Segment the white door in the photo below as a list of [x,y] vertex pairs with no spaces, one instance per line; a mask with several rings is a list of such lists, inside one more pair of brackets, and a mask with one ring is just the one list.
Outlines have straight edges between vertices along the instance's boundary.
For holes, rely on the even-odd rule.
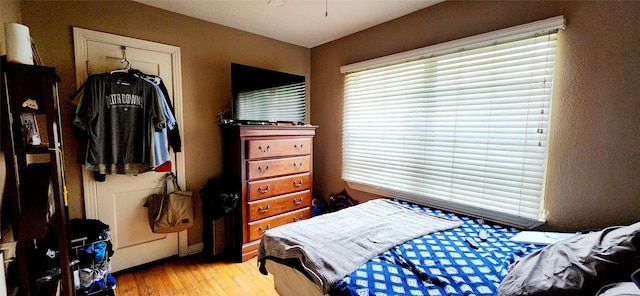
[[[143,205],[149,195],[162,192],[161,179],[165,173],[147,172],[136,176],[128,175],[107,175],[105,182],[96,182],[91,171],[83,170],[85,209],[87,218],[100,220],[110,226],[114,251],[112,259],[112,271],[117,271],[178,254],[186,256],[186,231],[176,234],[155,234],[150,231],[147,215],[147,209]],[[161,76],[174,103],[178,125],[181,125],[181,115],[179,111],[181,104],[179,68],[179,48],[115,35],[74,28],[74,38],[76,54],[76,68],[78,83],[84,82],[89,73],[94,74],[107,72],[124,67],[122,61],[125,55],[131,66],[147,74]],[[172,167],[179,177],[180,185],[184,188],[183,159],[181,153],[176,154],[172,153]]]

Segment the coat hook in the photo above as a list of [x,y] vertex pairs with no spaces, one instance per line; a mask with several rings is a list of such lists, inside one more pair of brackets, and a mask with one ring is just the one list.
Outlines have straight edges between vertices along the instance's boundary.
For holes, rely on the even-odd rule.
[[123,58],[122,62],[127,61],[126,52],[126,48],[125,46],[121,46],[121,49],[123,54]]

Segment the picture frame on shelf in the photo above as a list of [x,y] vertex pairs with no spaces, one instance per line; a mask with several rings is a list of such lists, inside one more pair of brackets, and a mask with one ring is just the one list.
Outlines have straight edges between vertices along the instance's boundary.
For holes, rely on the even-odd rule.
[[21,128],[23,139],[23,144],[26,146],[38,146],[42,144],[40,134],[38,127],[38,122],[35,113],[27,112],[20,114]]

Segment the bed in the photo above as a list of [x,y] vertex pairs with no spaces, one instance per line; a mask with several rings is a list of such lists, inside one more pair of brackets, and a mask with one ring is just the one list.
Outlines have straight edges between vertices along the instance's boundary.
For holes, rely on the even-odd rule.
[[[640,295],[640,289],[630,281],[630,275],[635,271],[636,278],[640,276],[640,222],[627,226],[615,226],[567,238],[547,246],[512,242],[511,238],[521,231],[517,229],[499,225],[394,199],[381,199],[397,206],[401,206],[426,215],[452,221],[458,221],[459,225],[440,230],[431,228],[428,233],[405,240],[373,256],[343,275],[339,272],[319,281],[315,265],[330,271],[341,270],[342,266],[330,261],[342,261],[347,260],[339,249],[343,245],[347,248],[350,244],[365,245],[373,240],[356,238],[356,242],[347,242],[344,238],[353,235],[348,228],[350,220],[342,220],[343,228],[333,232],[329,228],[342,224],[330,221],[339,221],[353,215],[361,205],[273,229],[265,233],[258,251],[258,265],[262,273],[272,273],[276,291],[282,296],[299,295],[483,295]],[[309,227],[321,228],[320,232],[332,232],[325,236],[313,231],[309,237],[318,236],[316,243],[332,236],[341,236],[342,243],[334,243],[339,248],[329,247],[326,258],[313,258],[327,246],[309,246],[295,238],[309,231]],[[376,221],[368,221],[363,224],[376,225],[387,215],[379,215]],[[412,223],[410,228],[422,228],[424,224]],[[395,237],[399,225],[395,225],[390,227]],[[487,231],[486,239],[480,239],[480,233]],[[373,235],[365,230],[364,237]],[[379,229],[383,234],[389,230]],[[397,223],[407,223],[401,220]]]
[[[334,283],[327,289],[314,282],[304,268],[297,262],[271,254],[260,247],[258,260],[262,271],[273,275],[275,288],[280,295],[453,295],[495,295],[500,282],[507,274],[508,266],[520,258],[542,247],[539,246],[511,242],[510,238],[519,233],[517,229],[489,223],[483,221],[398,200],[390,199],[393,203],[416,210],[428,215],[462,222],[457,226],[446,230],[436,231],[407,240],[373,257]],[[263,243],[269,243],[272,235],[278,235],[282,232],[287,233],[289,229],[285,228],[278,233],[267,232],[263,238]],[[325,214],[325,220],[343,219],[340,212]],[[484,240],[479,238],[480,230],[486,231],[488,237]],[[292,225],[288,227],[305,227],[305,225]],[[478,246],[471,245],[474,241]]]

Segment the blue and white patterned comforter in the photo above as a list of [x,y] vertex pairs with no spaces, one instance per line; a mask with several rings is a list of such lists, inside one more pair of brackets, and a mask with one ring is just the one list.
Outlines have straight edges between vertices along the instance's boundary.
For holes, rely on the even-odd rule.
[[[507,273],[509,264],[541,247],[539,246],[514,243],[508,240],[520,231],[516,229],[487,223],[477,219],[473,219],[455,214],[428,208],[400,201],[412,207],[417,207],[433,215],[462,220],[464,225],[455,229],[433,233],[401,244],[377,256],[337,283],[330,292],[330,295],[376,296],[397,295],[433,296],[438,295],[497,295],[498,286]],[[476,250],[465,241],[465,237],[473,237],[480,244]],[[485,229],[489,234],[485,242],[478,238],[479,229]]]

